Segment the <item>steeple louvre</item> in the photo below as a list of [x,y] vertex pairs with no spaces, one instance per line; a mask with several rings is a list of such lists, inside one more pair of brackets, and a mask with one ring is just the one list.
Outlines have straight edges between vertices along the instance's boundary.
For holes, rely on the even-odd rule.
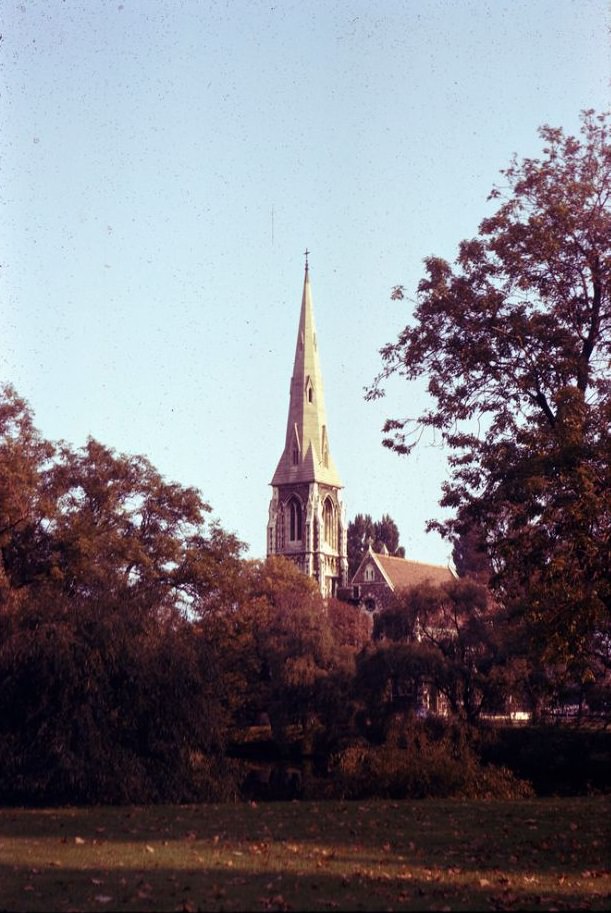
[[338,586],[345,584],[347,578],[346,533],[340,491],[343,486],[330,452],[323,384],[313,311],[308,258],[310,252],[306,249],[305,274],[290,390],[290,397],[284,448],[271,483],[273,490],[268,527],[268,555],[281,554],[293,559],[305,573],[316,578],[324,596],[334,595]]

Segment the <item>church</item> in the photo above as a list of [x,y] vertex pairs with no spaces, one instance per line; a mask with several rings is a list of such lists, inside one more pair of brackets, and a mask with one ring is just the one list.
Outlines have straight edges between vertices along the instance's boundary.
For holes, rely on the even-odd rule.
[[272,492],[267,530],[267,556],[279,555],[290,559],[307,575],[315,579],[324,598],[340,595],[372,612],[382,607],[390,593],[426,581],[436,584],[454,579],[455,575],[448,567],[424,564],[400,558],[377,555],[370,550],[352,580],[348,581],[347,528],[341,493],[343,486],[331,454],[312,300],[308,255],[306,250],[305,272],[294,360],[284,447],[271,482]]

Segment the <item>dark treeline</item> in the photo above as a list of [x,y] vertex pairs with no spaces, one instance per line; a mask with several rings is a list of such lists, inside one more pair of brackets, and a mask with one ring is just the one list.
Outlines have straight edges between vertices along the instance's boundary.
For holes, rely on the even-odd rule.
[[[276,757],[285,757],[297,748],[302,755],[324,758],[329,775],[319,789],[333,795],[510,794],[527,789],[502,767],[482,767],[481,734],[475,735],[483,714],[504,710],[515,700],[537,715],[564,694],[592,706],[607,700],[600,682],[570,683],[560,670],[536,665],[484,587],[467,577],[437,592],[423,587],[402,596],[373,622],[366,612],[337,600],[324,603],[314,582],[285,560],[245,561],[241,543],[208,518],[210,510],[195,490],[164,481],[145,458],[120,455],[91,439],[79,450],[45,441],[37,433],[27,404],[6,386],[0,400],[0,802],[132,802],[217,800],[239,797],[245,769],[231,755],[253,725],[265,721]],[[444,709],[445,718],[418,719],[424,700],[434,694]]]

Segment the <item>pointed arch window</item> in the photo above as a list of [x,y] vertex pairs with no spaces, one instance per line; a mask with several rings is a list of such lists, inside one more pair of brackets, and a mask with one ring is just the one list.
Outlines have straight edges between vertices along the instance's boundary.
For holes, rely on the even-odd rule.
[[337,523],[335,506],[331,498],[326,498],[323,507],[324,533],[325,542],[334,549],[337,549],[337,543],[338,539],[337,532]]
[[308,376],[306,380],[305,391],[306,399],[308,403],[313,403],[313,387],[312,382],[310,377]]
[[302,528],[302,507],[300,501],[296,498],[292,498],[289,502],[288,516],[289,534],[289,542],[301,542],[303,537]]

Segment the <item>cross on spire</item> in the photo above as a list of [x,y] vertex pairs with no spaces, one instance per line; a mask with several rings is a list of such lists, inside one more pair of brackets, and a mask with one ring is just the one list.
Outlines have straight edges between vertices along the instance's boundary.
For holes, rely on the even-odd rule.
[[306,249],[304,253],[305,259],[305,266],[306,272],[307,272],[309,268],[308,259],[310,252],[306,246]]

